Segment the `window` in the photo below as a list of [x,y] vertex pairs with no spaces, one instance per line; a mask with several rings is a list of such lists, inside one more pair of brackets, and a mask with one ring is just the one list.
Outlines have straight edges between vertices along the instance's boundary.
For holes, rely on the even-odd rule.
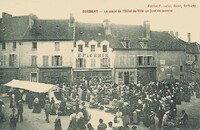
[[121,44],[122,44],[124,48],[130,48],[130,42],[129,38],[125,36],[121,42]]
[[2,66],[6,66],[6,55],[1,55],[0,59],[1,57],[0,62],[1,67]]
[[95,59],[91,59],[91,67],[95,67]]
[[32,56],[31,59],[31,65],[33,66],[37,66],[37,56]]
[[147,65],[153,65],[154,63],[154,61],[152,60],[154,60],[152,56],[148,56],[147,59]]
[[180,68],[180,72],[183,72],[183,66],[181,64]]
[[62,66],[62,56],[58,56],[60,55],[56,56],[52,56],[52,66]]
[[138,65],[144,65],[143,56],[139,56],[137,57],[138,59]]
[[10,54],[9,57],[9,65],[10,67],[14,67],[16,65],[16,61],[17,57],[15,54]]
[[76,67],[86,67],[86,59],[81,58],[77,58],[79,59],[76,59]]
[[124,66],[126,61],[126,57],[124,55],[120,55],[122,56],[119,56],[119,64],[120,66]]
[[32,50],[36,50],[37,48],[37,42],[32,42]]
[[43,56],[43,66],[48,66],[48,61],[49,57],[47,56]]
[[60,43],[59,42],[55,42],[55,51],[59,51],[60,49]]
[[5,50],[6,48],[6,43],[4,41],[2,44],[2,49]]
[[195,55],[195,61],[198,61],[198,57],[199,56]]
[[103,45],[103,52],[107,52],[107,45]]
[[91,52],[95,52],[95,45],[91,45]]
[[16,50],[16,42],[13,42],[13,50]]
[[89,43],[87,42],[85,42],[85,47],[89,47]]
[[83,52],[83,45],[78,45],[78,52]]
[[134,55],[130,55],[129,58],[129,64],[130,66],[134,66],[135,62],[134,59],[135,59]]
[[108,58],[102,58],[101,61],[101,67],[110,67],[110,59]]
[[147,63],[148,61],[146,56],[144,56],[144,65],[145,65],[149,64]]

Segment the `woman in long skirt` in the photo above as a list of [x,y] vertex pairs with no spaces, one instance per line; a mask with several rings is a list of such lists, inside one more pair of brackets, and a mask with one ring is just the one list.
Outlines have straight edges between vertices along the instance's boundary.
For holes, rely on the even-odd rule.
[[61,113],[59,111],[56,119],[54,123],[55,123],[54,125],[54,127],[55,125],[54,130],[62,130],[62,128],[60,116]]

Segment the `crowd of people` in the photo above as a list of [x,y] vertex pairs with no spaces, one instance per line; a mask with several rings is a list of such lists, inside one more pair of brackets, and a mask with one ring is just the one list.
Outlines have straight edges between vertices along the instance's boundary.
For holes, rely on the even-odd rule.
[[139,81],[138,84],[127,84],[129,85],[122,84],[120,85],[108,83],[91,83],[87,85],[83,84],[78,85],[74,84],[66,85],[64,82],[60,87],[61,103],[57,106],[54,98],[49,99],[48,95],[42,94],[37,94],[32,92],[28,92],[24,98],[24,91],[17,89],[10,91],[10,108],[12,108],[14,114],[16,109],[17,111],[16,122],[23,122],[23,102],[27,103],[29,109],[33,109],[32,112],[35,113],[40,113],[43,108],[45,112],[45,119],[49,124],[49,115],[57,115],[55,122],[55,130],[62,130],[60,116],[70,116],[70,122],[67,130],[93,130],[94,128],[90,122],[91,116],[87,109],[87,108],[94,109],[105,110],[105,112],[109,112],[115,115],[114,116],[113,120],[107,123],[108,124],[104,123],[102,118],[99,119],[99,124],[96,130],[130,130],[137,129],[136,125],[138,125],[142,122],[147,128],[154,130],[166,130],[176,126],[180,126],[186,129],[187,125],[188,115],[183,109],[181,116],[177,117],[177,105],[179,105],[183,102],[190,102],[191,96],[195,95],[197,99],[200,98],[200,90],[199,81],[195,82],[164,82],[152,82],[143,86]]

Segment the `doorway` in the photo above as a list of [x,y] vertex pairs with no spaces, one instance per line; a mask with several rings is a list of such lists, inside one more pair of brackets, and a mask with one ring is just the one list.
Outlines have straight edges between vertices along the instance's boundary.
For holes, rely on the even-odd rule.
[[38,73],[31,73],[31,77],[30,78],[31,82],[37,82],[38,80]]
[[129,72],[124,72],[124,84],[127,85],[129,84]]

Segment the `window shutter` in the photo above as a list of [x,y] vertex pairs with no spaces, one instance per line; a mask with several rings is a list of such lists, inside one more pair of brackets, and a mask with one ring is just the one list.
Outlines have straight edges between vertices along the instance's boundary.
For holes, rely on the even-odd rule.
[[54,56],[52,56],[52,66],[54,66]]
[[103,67],[103,58],[101,58],[100,61],[100,66]]
[[6,55],[4,55],[3,64],[5,67],[7,64],[7,59]]
[[46,66],[45,61],[45,56],[43,56],[43,66]]
[[60,66],[62,66],[62,56],[60,56]]
[[137,56],[136,63],[138,66],[139,64],[139,56]]
[[0,58],[0,64],[2,67],[3,63],[3,55],[1,55]]
[[14,58],[14,66],[17,66],[17,55],[15,53]]
[[79,67],[78,60],[77,58],[76,61],[76,67]]
[[106,59],[108,60],[108,67],[110,67],[110,58]]
[[82,67],[86,67],[86,59],[83,59],[84,63],[83,64],[84,66]]
[[10,58],[12,58],[10,53],[9,56],[9,66],[11,66],[11,63],[12,59]]

